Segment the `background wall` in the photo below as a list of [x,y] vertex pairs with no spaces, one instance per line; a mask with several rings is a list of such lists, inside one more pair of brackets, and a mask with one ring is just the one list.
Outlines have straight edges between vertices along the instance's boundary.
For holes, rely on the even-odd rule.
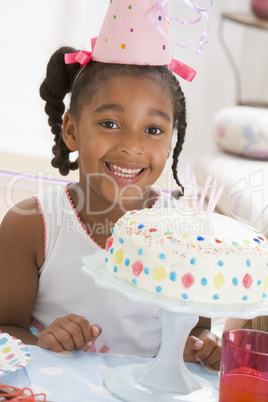
[[[32,157],[37,158],[39,162],[32,169],[42,168],[42,161],[51,159],[52,138],[47,123],[47,118],[43,110],[44,104],[39,95],[38,90],[44,76],[47,62],[51,54],[62,45],[70,45],[83,49],[90,49],[90,38],[97,35],[110,0],[0,0],[0,46],[1,50],[0,81],[0,119],[1,123],[0,138],[0,169],[14,167],[10,170],[22,170],[25,161]],[[214,0],[214,4],[209,13],[211,20],[208,44],[200,55],[195,55],[194,51],[173,46],[173,56],[196,69],[198,74],[192,83],[180,80],[188,102],[188,128],[187,137],[179,166],[184,166],[187,160],[192,165],[202,151],[215,149],[210,136],[210,126],[214,115],[219,109],[234,105],[236,101],[234,76],[227,58],[219,41],[220,18],[223,11],[250,11],[250,0]],[[255,29],[251,29],[226,21],[224,25],[223,35],[240,68],[243,82],[243,96],[267,100],[268,96],[267,70],[268,60],[268,33]],[[172,35],[185,46],[197,46],[199,38],[206,26],[206,18],[200,24],[177,28],[172,25]],[[182,0],[170,0],[171,14],[186,19],[196,16],[185,5]],[[210,5],[210,0],[198,0],[197,4],[205,8]]]

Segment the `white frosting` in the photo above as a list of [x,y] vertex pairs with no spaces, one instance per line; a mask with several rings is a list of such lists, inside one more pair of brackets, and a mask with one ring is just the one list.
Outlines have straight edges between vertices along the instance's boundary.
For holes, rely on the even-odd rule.
[[248,226],[228,217],[213,213],[208,221],[204,216],[166,208],[156,208],[127,212],[116,224],[113,229],[113,236],[107,240],[108,257],[107,262],[107,269],[115,276],[145,290],[182,300],[197,302],[224,304],[239,303],[252,303],[262,300],[268,294],[268,243],[266,238],[259,232]]

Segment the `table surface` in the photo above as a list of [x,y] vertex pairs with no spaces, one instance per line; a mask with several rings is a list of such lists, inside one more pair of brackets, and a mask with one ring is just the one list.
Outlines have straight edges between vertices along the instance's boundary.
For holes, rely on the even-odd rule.
[[[128,364],[142,364],[146,363],[151,359],[134,356],[125,356],[109,354],[91,353],[80,351],[54,353],[40,348],[36,346],[28,346],[31,356],[30,362],[27,366],[12,373],[7,374],[0,377],[1,383],[21,388],[26,387],[30,387],[34,393],[46,393],[48,401],[56,402],[115,401],[119,401],[120,399],[112,394],[105,386],[104,380],[106,375],[112,368]],[[188,370],[208,380],[218,388],[219,382],[219,378],[218,373],[212,373],[208,371],[200,365],[192,363],[186,363]]]

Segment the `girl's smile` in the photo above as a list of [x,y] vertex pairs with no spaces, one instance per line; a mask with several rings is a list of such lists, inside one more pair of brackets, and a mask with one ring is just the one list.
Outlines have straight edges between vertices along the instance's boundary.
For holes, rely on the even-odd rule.
[[148,168],[144,168],[140,166],[132,164],[120,163],[115,162],[115,163],[108,162],[104,162],[104,165],[107,170],[107,174],[112,176],[111,177],[119,184],[117,185],[129,185],[137,183],[142,177],[146,172]]
[[91,208],[95,208],[99,211],[107,209],[107,204],[129,204],[138,198],[139,205],[143,205],[150,192],[151,187],[159,177],[163,169],[170,150],[173,127],[173,106],[170,94],[162,85],[146,77],[117,76],[104,80],[88,103],[82,108],[79,121],[75,121],[69,113],[65,115],[63,126],[63,137],[67,146],[73,151],[78,150],[79,154],[80,180],[79,184],[85,195],[87,192],[90,185]]

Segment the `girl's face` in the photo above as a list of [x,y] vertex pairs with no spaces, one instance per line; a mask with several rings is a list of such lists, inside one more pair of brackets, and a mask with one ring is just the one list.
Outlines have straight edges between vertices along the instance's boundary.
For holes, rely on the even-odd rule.
[[86,195],[89,185],[94,194],[94,198],[100,205],[104,202],[111,204],[121,204],[126,206],[138,198],[143,202],[148,196],[151,187],[161,174],[170,151],[173,128],[173,106],[170,93],[163,87],[157,84],[150,78],[136,78],[128,76],[112,77],[101,85],[88,104],[84,106],[81,112],[79,122],[75,122],[69,114],[65,115],[63,127],[63,137],[70,150],[79,150],[80,184]]

